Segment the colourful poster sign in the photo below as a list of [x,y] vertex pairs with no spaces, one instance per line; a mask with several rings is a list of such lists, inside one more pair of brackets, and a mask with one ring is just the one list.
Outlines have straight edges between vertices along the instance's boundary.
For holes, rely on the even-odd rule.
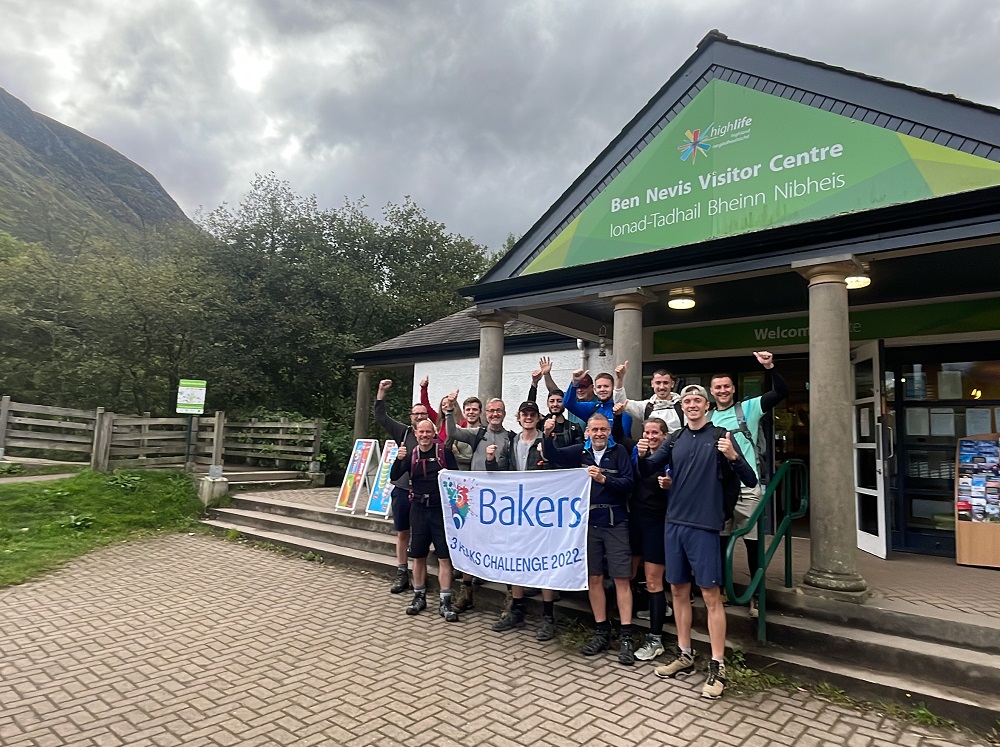
[[827,111],[720,80],[713,80],[622,169],[620,174],[524,269],[525,274],[624,257],[763,229],[983,188],[1000,184],[1000,163]]
[[[989,331],[1000,329],[1000,299],[994,298],[848,312],[851,340],[859,341],[879,339]],[[652,332],[653,353],[659,355],[720,350],[747,350],[768,349],[790,345],[807,345],[809,340],[808,316],[682,328],[672,327]]]
[[355,443],[335,507],[336,510],[349,510],[353,512],[363,485],[368,481],[369,465],[373,453],[378,447],[378,442],[370,439],[357,439]]
[[390,480],[390,472],[399,450],[398,444],[393,440],[387,440],[382,451],[381,459],[371,491],[365,513],[383,516],[388,516],[391,506],[391,494],[393,486]]
[[176,407],[176,412],[180,414],[197,415],[203,414],[206,399],[207,385],[206,380],[180,380],[179,383]]

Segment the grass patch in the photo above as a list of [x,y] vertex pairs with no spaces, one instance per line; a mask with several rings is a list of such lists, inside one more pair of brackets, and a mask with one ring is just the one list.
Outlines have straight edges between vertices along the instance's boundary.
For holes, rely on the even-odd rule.
[[96,548],[121,540],[168,531],[194,530],[199,527],[198,520],[202,507],[190,478],[182,473],[154,471],[122,471],[107,475],[86,470],[68,479],[35,483],[0,484],[0,587],[21,583]]
[[23,464],[15,462],[6,462],[0,462],[0,486],[4,477],[18,477],[42,475],[65,474],[70,474],[77,473],[87,467],[83,464],[77,465],[43,465]]

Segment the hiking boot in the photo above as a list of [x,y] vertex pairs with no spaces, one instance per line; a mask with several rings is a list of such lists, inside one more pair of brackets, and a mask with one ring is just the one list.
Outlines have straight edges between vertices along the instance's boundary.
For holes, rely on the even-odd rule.
[[599,629],[594,632],[592,636],[581,648],[581,653],[586,656],[594,656],[610,648],[610,630],[603,630]]
[[665,652],[661,636],[656,634],[647,634],[644,639],[644,645],[635,651],[635,658],[642,661],[650,661],[661,655]]
[[543,616],[542,621],[536,633],[536,639],[540,642],[548,641],[555,637],[556,633],[556,626],[552,617]]
[[409,570],[397,569],[396,577],[390,588],[390,593],[395,594],[401,593],[410,587]]
[[444,618],[446,622],[458,622],[459,618],[458,613],[453,609],[450,594],[449,596],[441,598],[439,609],[440,616]]
[[659,678],[674,678],[679,676],[685,677],[691,674],[695,671],[694,660],[693,654],[689,654],[678,649],[676,653],[676,657],[670,662],[664,665],[658,667],[653,671]]
[[452,606],[455,611],[459,613],[474,608],[473,589],[472,584],[461,583],[458,591],[455,595]]
[[620,648],[618,656],[618,661],[620,664],[630,666],[634,664],[636,660],[634,645],[631,635],[622,635],[620,639]]
[[415,615],[426,609],[427,605],[426,601],[426,597],[424,593],[416,593],[410,603],[405,610],[407,615]]
[[701,697],[708,699],[717,699],[721,697],[727,683],[726,669],[725,664],[712,659],[709,664],[709,672],[708,677],[702,689]]
[[525,618],[526,614],[524,609],[519,607],[512,607],[510,610],[501,615],[501,617],[492,624],[491,629],[497,632],[507,631],[516,628],[521,628],[525,626]]

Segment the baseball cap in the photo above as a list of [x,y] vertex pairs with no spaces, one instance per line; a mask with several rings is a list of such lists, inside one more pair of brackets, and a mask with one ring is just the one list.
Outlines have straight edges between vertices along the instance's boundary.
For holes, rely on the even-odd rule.
[[579,380],[578,387],[581,388],[588,388],[594,386],[594,381],[590,374],[586,374]]
[[688,395],[697,395],[708,401],[708,394],[704,387],[697,385],[690,385],[683,387],[680,393],[681,398],[682,398]]
[[539,409],[536,403],[531,401],[523,401],[519,406],[517,411],[518,413],[527,412],[532,412],[536,414],[540,413]]

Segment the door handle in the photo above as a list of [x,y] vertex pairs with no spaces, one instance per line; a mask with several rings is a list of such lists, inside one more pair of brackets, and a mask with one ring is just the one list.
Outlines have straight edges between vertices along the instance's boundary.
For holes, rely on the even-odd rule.
[[886,427],[888,431],[889,437],[888,443],[890,452],[887,459],[891,459],[895,456],[894,447],[894,434],[892,426],[887,425]]

